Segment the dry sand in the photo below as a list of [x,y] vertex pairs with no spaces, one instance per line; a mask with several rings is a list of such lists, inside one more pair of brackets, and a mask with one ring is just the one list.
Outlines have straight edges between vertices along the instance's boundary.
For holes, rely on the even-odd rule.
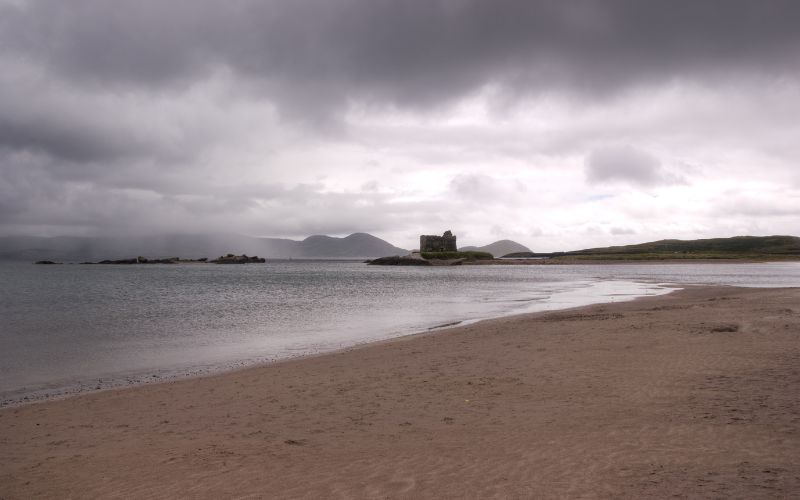
[[349,351],[201,378],[94,394],[0,410],[0,498],[470,498],[798,498],[800,490],[800,289],[749,289],[701,287],[631,302],[500,319],[353,349]]

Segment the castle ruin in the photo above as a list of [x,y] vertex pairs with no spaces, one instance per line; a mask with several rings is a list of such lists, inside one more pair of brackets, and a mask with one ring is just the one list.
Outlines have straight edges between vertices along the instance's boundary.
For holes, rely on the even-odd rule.
[[448,229],[442,236],[430,235],[420,235],[420,252],[447,252],[451,251],[453,252],[457,251],[456,236]]

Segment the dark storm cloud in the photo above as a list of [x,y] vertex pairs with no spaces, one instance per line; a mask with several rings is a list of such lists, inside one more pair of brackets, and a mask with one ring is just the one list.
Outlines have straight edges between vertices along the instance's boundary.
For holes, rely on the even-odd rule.
[[0,117],[0,146],[15,150],[25,150],[42,153],[71,162],[91,162],[112,159],[132,154],[139,154],[141,149],[108,130],[87,128],[83,122],[80,127],[62,121],[62,117],[57,115],[48,118],[32,116],[14,116],[4,112]]
[[[13,76],[15,68],[37,67],[54,86],[117,94],[179,95],[217,71],[232,71],[233,93],[267,97],[287,116],[316,123],[334,120],[346,104],[394,105],[419,111],[449,103],[490,83],[508,97],[555,91],[594,98],[633,86],[679,78],[704,80],[733,74],[796,78],[800,65],[800,3],[788,0],[737,0],[654,2],[637,0],[579,1],[544,0],[525,2],[513,0],[295,0],[291,1],[139,0],[134,2],[33,0],[0,5],[0,53],[5,71]],[[84,110],[67,116],[56,107],[43,114],[35,105],[5,112],[0,119],[0,145],[18,149],[37,149],[68,160],[95,161],[133,153],[148,154],[149,144],[131,144],[110,127],[97,125],[93,115],[110,112],[87,103]],[[0,89],[0,101],[35,102],[45,89]]]
[[251,79],[287,111],[306,113],[328,111],[351,99],[420,107],[445,102],[493,82],[512,94],[569,89],[578,93],[600,94],[638,83],[674,78],[723,75],[746,70],[777,76],[796,75],[800,43],[800,4],[790,0],[736,0],[659,2],[635,0],[588,1],[444,0],[310,0],[280,1],[142,0],[131,2],[34,0],[2,13],[2,43],[8,49],[50,67],[63,78],[100,85],[141,86],[151,89],[188,85],[214,67],[222,66]]
[[[648,1],[640,0],[537,0],[145,0],[110,2],[106,0],[0,0],[0,225],[118,227],[151,221],[174,228],[214,223],[224,228],[243,211],[251,214],[242,227],[255,234],[271,227],[278,234],[372,230],[391,225],[390,216],[419,210],[423,221],[426,202],[407,205],[389,204],[379,192],[334,194],[320,187],[302,187],[302,183],[348,168],[349,157],[333,162],[329,173],[306,158],[291,160],[291,153],[308,149],[318,141],[300,125],[339,125],[347,108],[418,113],[438,110],[490,85],[499,104],[556,92],[589,104],[634,88],[651,88],[679,79],[708,87],[742,85],[744,95],[761,89],[741,82],[776,80],[797,84],[800,68],[800,2],[785,0]],[[671,181],[655,159],[635,151],[595,152],[585,164],[590,181],[624,180],[649,186]],[[454,180],[449,188],[464,199],[483,196],[514,202],[527,198],[513,183],[503,184],[486,177],[465,175]],[[565,154],[586,151],[604,141],[576,143],[576,129],[568,127],[559,143]],[[456,165],[468,149],[463,131],[445,141]],[[605,120],[586,135],[622,135]],[[277,169],[314,171],[317,176],[294,177]],[[413,155],[401,145],[397,157]],[[271,159],[289,151],[284,163]],[[257,184],[276,176],[275,185]],[[512,157],[529,154],[515,149]]]

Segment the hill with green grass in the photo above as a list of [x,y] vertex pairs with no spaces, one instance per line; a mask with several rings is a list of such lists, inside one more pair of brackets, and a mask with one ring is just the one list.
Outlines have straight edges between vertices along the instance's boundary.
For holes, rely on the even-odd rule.
[[632,245],[592,248],[574,251],[524,255],[517,254],[508,257],[548,257],[563,260],[656,260],[679,259],[748,259],[769,260],[800,259],[800,238],[793,236],[776,236],[763,237],[749,236],[692,240],[684,240],[670,239]]

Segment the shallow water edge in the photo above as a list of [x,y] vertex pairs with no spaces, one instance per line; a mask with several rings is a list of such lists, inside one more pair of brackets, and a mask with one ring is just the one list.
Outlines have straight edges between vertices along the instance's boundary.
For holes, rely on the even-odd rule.
[[514,299],[509,308],[490,315],[479,317],[457,319],[415,330],[384,331],[374,332],[369,339],[292,349],[272,356],[258,356],[222,363],[213,363],[177,368],[166,367],[162,369],[124,373],[108,373],[101,376],[70,381],[64,380],[0,393],[0,407],[11,407],[36,402],[63,398],[88,393],[211,375],[283,361],[331,353],[371,343],[476,323],[485,320],[539,312],[577,308],[597,304],[629,301],[639,298],[666,294],[681,289],[676,285],[642,281],[594,281],[566,282],[542,289],[540,294],[523,299]]

